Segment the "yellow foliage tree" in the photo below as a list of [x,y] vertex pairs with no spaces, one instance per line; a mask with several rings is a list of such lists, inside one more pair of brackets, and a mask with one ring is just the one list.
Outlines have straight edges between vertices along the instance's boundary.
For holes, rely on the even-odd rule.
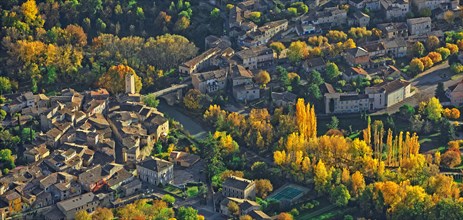
[[138,92],[142,89],[142,83],[141,79],[135,72],[131,67],[124,65],[120,64],[120,65],[110,67],[110,69],[104,74],[99,78],[98,85],[101,87],[106,89],[113,94],[120,93],[124,92],[125,90],[126,83],[125,82],[125,77],[130,74],[134,76],[135,86],[135,91]]

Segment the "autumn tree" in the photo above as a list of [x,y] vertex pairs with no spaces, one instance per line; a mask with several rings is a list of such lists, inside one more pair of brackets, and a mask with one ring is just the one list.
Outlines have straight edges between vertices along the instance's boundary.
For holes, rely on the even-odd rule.
[[297,100],[296,107],[296,119],[300,135],[301,134],[302,135],[306,138],[315,138],[317,135],[317,125],[315,111],[314,107],[310,105],[310,103],[305,104],[305,100],[301,98]]
[[234,141],[232,137],[224,131],[225,132],[217,131],[216,131],[213,136],[214,138],[218,140],[218,143],[220,148],[225,154],[226,155],[236,152],[239,150],[239,147],[236,141]]
[[135,90],[138,94],[142,88],[142,84],[141,79],[135,72],[131,67],[121,64],[119,65],[110,67],[108,71],[99,78],[98,85],[103,88],[107,89],[109,92],[114,94],[121,93],[125,91],[126,82],[125,79],[127,75],[131,75],[134,77],[135,85]]
[[176,67],[181,63],[195,56],[198,50],[195,45],[186,38],[179,35],[174,35],[167,34],[159,36],[155,38],[149,38],[146,42],[141,52],[144,59],[147,63],[160,69],[165,70]]
[[342,45],[342,48],[345,50],[355,48],[357,47],[355,41],[353,39],[349,38],[349,39],[345,41]]
[[342,31],[334,30],[330,30],[326,35],[326,36],[330,41],[335,43],[345,41],[347,38],[347,34]]
[[195,111],[199,110],[203,108],[203,98],[204,98],[202,94],[199,90],[195,89],[190,89],[186,94],[183,100],[185,107],[191,110],[195,110]]
[[92,218],[90,214],[85,210],[82,210],[78,211],[75,215],[75,219],[78,220],[92,220]]
[[433,60],[429,57],[431,56],[427,56],[420,58],[420,60],[423,64],[424,65],[424,69],[428,69],[432,67],[434,64]]
[[449,49],[451,55],[456,54],[459,52],[459,48],[458,45],[449,43],[446,43],[446,44],[445,48]]
[[288,213],[283,212],[279,214],[276,219],[279,220],[293,220],[293,216],[292,215]]
[[423,44],[419,41],[418,41],[414,43],[412,49],[412,55],[419,57],[423,56],[425,52],[425,48]]
[[44,21],[39,14],[39,10],[38,8],[35,0],[26,0],[21,6],[21,10],[23,17],[24,15],[24,20],[26,23],[27,24],[36,27],[42,27],[44,23]]
[[257,11],[254,11],[249,14],[249,19],[254,22],[256,23],[260,22],[261,16],[261,12]]
[[372,32],[371,31],[366,29],[366,27],[351,27],[348,33],[352,38],[357,39],[366,38],[371,36],[372,34]]
[[283,43],[279,42],[275,42],[277,41],[270,43],[270,47],[277,55],[279,57],[282,51],[286,49],[286,48]]
[[77,25],[71,25],[73,24],[66,26],[65,30],[69,36],[69,43],[72,45],[77,45],[82,47],[87,45],[87,36],[82,27]]
[[362,174],[358,171],[357,171],[353,174],[352,175],[351,179],[352,185],[352,189],[353,195],[357,196],[361,195],[360,194],[365,188],[366,187],[365,180]]
[[227,206],[228,211],[232,216],[236,216],[235,217],[240,215],[240,209],[237,203],[233,201],[230,201]]
[[409,65],[409,67],[410,71],[416,74],[417,73],[419,73],[423,71],[424,69],[424,65],[422,61],[418,58],[413,58],[415,59],[412,59]]
[[433,97],[428,100],[425,110],[425,113],[428,119],[432,120],[433,121],[438,121],[442,116],[443,107],[442,106],[438,98]]
[[240,217],[240,220],[252,220],[253,218],[249,215],[244,215]]
[[451,53],[450,49],[449,49],[445,47],[440,47],[435,50],[435,51],[441,55],[442,60],[444,60],[448,58],[451,54]]
[[328,170],[322,160],[319,160],[319,161],[315,167],[314,170],[314,175],[315,189],[320,193],[325,192],[329,183],[331,179],[331,171]]
[[441,164],[447,167],[452,168],[460,164],[461,164],[461,153],[458,151],[451,150],[447,150],[444,154],[441,155]]
[[189,20],[186,16],[182,16],[175,22],[174,27],[174,31],[177,32],[181,32],[187,29],[190,25],[190,18]]
[[267,179],[257,179],[259,180],[255,180],[256,190],[257,195],[262,198],[265,199],[269,193],[273,191],[273,186],[269,180]]
[[95,213],[92,214],[92,220],[110,220],[114,219],[113,213],[110,209],[106,208],[104,208],[100,207],[96,209]]
[[435,63],[433,64],[441,62],[443,57],[442,56],[440,53],[434,52],[430,52],[428,55],[428,56],[432,61],[432,63]]
[[293,62],[298,62],[300,61],[308,56],[308,50],[307,45],[305,42],[301,41],[295,41],[291,43],[288,49],[287,55],[289,60]]
[[256,82],[264,87],[269,83],[271,79],[270,75],[267,71],[263,70],[262,70],[255,76],[255,80]]
[[455,19],[455,16],[453,11],[449,10],[447,11],[445,11],[443,16],[445,21],[450,24],[453,24]]
[[308,38],[308,41],[309,45],[318,47],[322,46],[326,46],[328,44],[328,40],[327,38],[323,36],[317,35],[318,36],[313,36]]
[[440,42],[438,38],[437,37],[432,35],[433,36],[429,36],[426,40],[426,47],[428,51],[432,51],[436,49],[439,46]]

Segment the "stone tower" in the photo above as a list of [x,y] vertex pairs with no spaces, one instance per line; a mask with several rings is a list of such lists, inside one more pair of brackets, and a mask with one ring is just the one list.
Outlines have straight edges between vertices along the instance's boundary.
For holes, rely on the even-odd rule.
[[127,74],[125,77],[125,92],[128,94],[135,94],[135,79],[133,74]]

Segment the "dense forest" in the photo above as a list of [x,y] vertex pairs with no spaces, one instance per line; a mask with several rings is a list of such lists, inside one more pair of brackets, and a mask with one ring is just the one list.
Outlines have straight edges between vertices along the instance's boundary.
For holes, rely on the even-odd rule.
[[196,55],[206,35],[221,32],[222,22],[220,18],[208,25],[210,9],[201,7],[197,2],[179,1],[111,0],[52,0],[34,1],[7,0],[0,3],[2,27],[0,36],[2,40],[0,58],[3,64],[0,68],[0,74],[9,78],[11,86],[5,92],[19,89],[46,92],[52,91],[56,88],[71,86],[78,88],[88,88],[97,85],[98,78],[112,66],[122,64],[130,66],[143,80],[144,89],[151,89],[162,87],[174,68],[180,63]]

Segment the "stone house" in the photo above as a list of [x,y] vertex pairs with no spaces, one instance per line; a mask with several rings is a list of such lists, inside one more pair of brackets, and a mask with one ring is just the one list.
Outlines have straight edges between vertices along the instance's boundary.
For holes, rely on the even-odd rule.
[[381,2],[382,10],[385,15],[386,20],[399,20],[406,17],[407,14],[410,10],[410,6],[408,0],[381,0]]
[[137,173],[140,180],[154,185],[163,185],[172,184],[174,176],[173,175],[173,163],[161,159],[155,158],[148,158],[141,162],[136,165]]
[[251,69],[256,69],[261,67],[265,65],[273,64],[275,56],[273,50],[264,45],[260,45],[262,46],[253,47],[246,49],[243,50],[236,53],[236,57],[238,61],[238,63],[246,68]]
[[81,210],[84,210],[90,213],[91,213],[96,210],[99,206],[99,201],[96,195],[91,192],[90,192],[56,203],[59,210],[63,213],[66,219],[74,219],[77,212]]
[[370,55],[367,50],[361,47],[355,47],[357,48],[348,49],[344,54],[344,58],[348,64],[349,63],[351,66],[362,65],[368,65],[368,64],[370,61]]
[[411,89],[411,83],[398,79],[393,81],[388,82],[384,82],[365,89],[365,93],[373,100],[370,104],[370,109],[373,110],[382,109],[390,107],[402,101],[407,98],[412,96]]
[[409,34],[412,35],[420,35],[425,34],[431,32],[431,18],[429,17],[422,17],[418,18],[415,18],[407,19],[407,23],[409,30]]
[[222,68],[220,69],[206,72],[198,73],[191,74],[192,81],[193,87],[201,92],[201,93],[206,94],[213,93],[219,91],[220,91],[226,88],[229,69],[227,68]]
[[256,195],[255,183],[254,181],[238,177],[232,176],[230,177],[229,177],[223,182],[222,187],[222,195],[225,197],[231,197],[243,199],[251,199],[251,200],[255,199]]
[[378,23],[377,28],[382,31],[383,36],[384,36],[388,39],[392,39],[398,37],[404,38],[408,37],[408,28],[407,23],[403,22],[398,22],[394,23],[385,23],[379,24]]
[[461,81],[455,85],[449,87],[446,91],[446,96],[450,99],[450,103],[454,106],[461,106],[463,103],[463,81]]

